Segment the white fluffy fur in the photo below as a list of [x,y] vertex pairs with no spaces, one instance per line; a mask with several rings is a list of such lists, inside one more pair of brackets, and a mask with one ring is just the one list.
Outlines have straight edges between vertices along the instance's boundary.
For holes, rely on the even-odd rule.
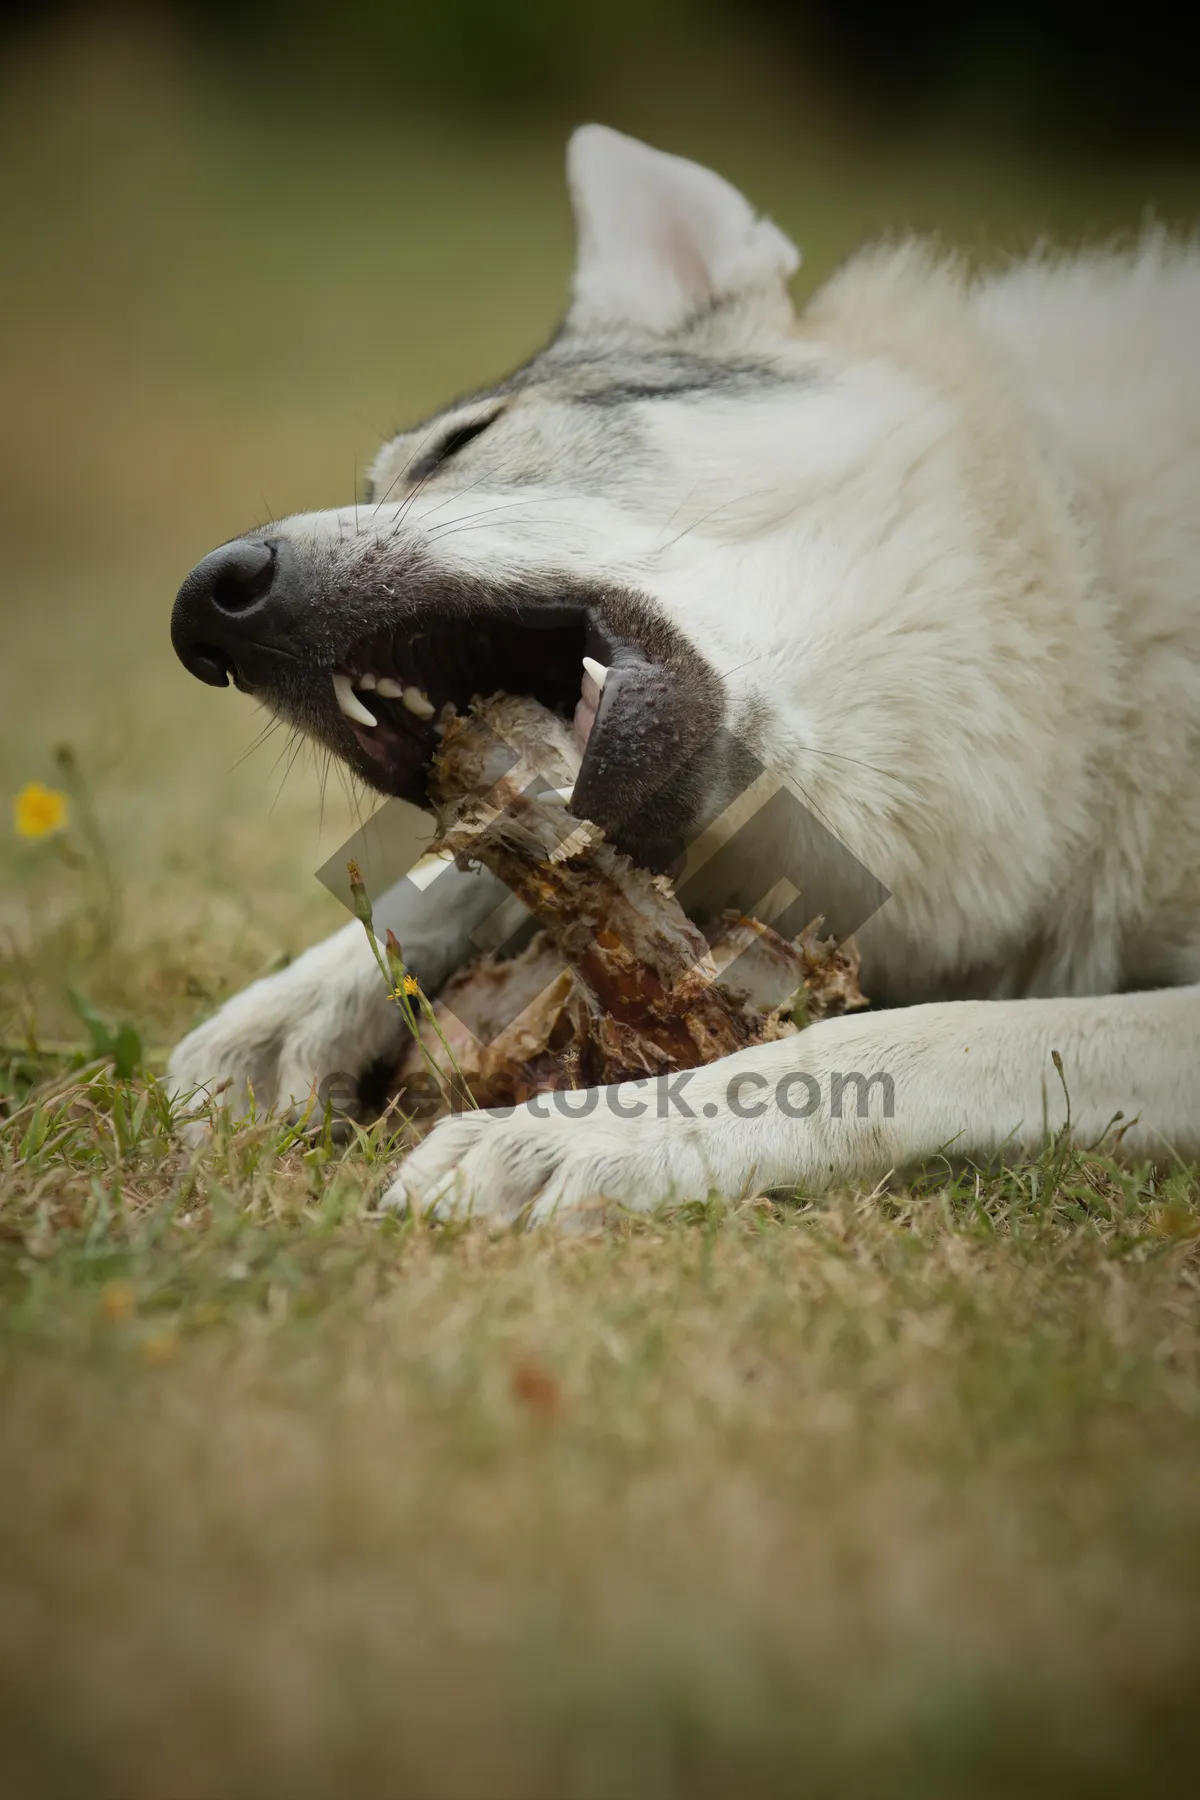
[[[731,721],[764,719],[774,769],[894,893],[861,934],[867,991],[906,1008],[831,1022],[745,1056],[746,1069],[889,1070],[897,1084],[894,1118],[733,1119],[725,1103],[727,1064],[699,1076],[717,1116],[617,1124],[601,1108],[588,1119],[472,1119],[447,1123],[403,1166],[394,1200],[538,1217],[606,1195],[634,1208],[761,1185],[872,1176],[951,1144],[963,1156],[1037,1147],[1059,1098],[1049,1052],[1061,1052],[1076,1120],[1096,1133],[1117,1110],[1140,1119],[1129,1146],[1200,1154],[1200,256],[1152,238],[1132,255],[1036,261],[979,284],[912,244],[859,256],[792,322],[781,308],[789,245],[717,177],[592,129],[574,146],[572,174],[582,238],[575,311],[600,332],[677,330],[708,351],[762,355],[813,380],[801,387],[645,407],[646,458],[583,487],[571,482],[572,408],[533,391],[515,408],[563,476],[509,492],[495,480],[496,520],[479,522],[489,484],[456,498],[432,488],[407,510],[401,529],[420,535],[436,508],[437,556],[491,572],[558,567],[625,581],[651,595],[726,676]],[[183,1087],[254,1067],[259,1100],[285,1100],[346,1055],[348,1016],[360,1021],[364,1059],[381,999],[357,972],[332,980],[342,954],[360,971],[353,932],[240,998],[180,1047],[172,1071]],[[288,522],[297,539],[328,540],[349,516],[323,513]],[[403,468],[402,449],[380,457],[381,489]],[[733,302],[689,323],[688,308],[719,295]],[[379,513],[390,530],[402,490]],[[473,528],[447,533],[458,510]]]

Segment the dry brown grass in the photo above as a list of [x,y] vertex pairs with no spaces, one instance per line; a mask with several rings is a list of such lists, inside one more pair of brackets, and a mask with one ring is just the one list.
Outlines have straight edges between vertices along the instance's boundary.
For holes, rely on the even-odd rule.
[[[799,1791],[897,1794],[1175,1792],[1194,1741],[1200,1457],[1196,1178],[1141,1183],[1077,1160],[915,1194],[709,1210],[584,1241],[384,1226],[364,1211],[383,1174],[371,1157],[283,1147],[263,1128],[186,1165],[153,1121],[120,1153],[98,1153],[96,1129],[9,1170],[0,1416],[6,1484],[0,1659],[8,1698],[2,1743],[14,1790],[165,1794],[676,1795]],[[124,1102],[100,1089],[100,1115]]]

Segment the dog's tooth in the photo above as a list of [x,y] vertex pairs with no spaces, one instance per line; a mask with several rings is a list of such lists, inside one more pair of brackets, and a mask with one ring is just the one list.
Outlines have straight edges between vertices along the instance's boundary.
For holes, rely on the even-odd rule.
[[363,691],[369,691],[377,689],[377,678],[373,672],[368,671],[363,674],[354,678],[354,686]]
[[378,677],[375,683],[376,691],[381,697],[391,699],[401,699],[404,692],[403,684],[390,677]]
[[408,685],[403,688],[401,694],[401,702],[405,709],[418,718],[424,720],[432,719],[437,711],[426,694],[414,685]]
[[374,727],[377,723],[375,716],[364,706],[354,693],[350,675],[336,670],[331,677],[339,710],[350,720],[368,727]]
[[581,661],[585,671],[591,678],[599,689],[603,691],[609,670],[605,665],[590,657],[584,656]]

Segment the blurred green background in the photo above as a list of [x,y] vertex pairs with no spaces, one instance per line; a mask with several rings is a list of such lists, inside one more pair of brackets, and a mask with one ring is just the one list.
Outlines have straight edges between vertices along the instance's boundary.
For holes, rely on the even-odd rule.
[[268,515],[348,501],[384,433],[528,355],[553,327],[566,295],[572,245],[561,171],[565,131],[590,115],[721,167],[804,246],[799,297],[871,232],[930,230],[982,257],[1135,229],[1148,214],[1190,225],[1200,196],[1200,147],[1179,18],[1154,4],[1120,26],[1057,7],[871,9],[784,5],[776,0],[611,0],[608,6],[457,0],[416,8],[380,0],[183,0],[172,6],[10,6],[0,29],[0,606],[0,774],[10,794],[31,778],[55,782],[54,746],[69,742],[80,760],[121,890],[119,910],[100,932],[86,872],[57,845],[0,837],[8,1013],[60,1029],[68,978],[104,1004],[133,1011],[153,1039],[172,1036],[225,990],[339,919],[311,873],[346,834],[350,802],[334,784],[323,802],[307,755],[279,760],[279,736],[247,755],[263,721],[244,697],[202,689],[174,663],[166,630],[177,582],[205,550]]

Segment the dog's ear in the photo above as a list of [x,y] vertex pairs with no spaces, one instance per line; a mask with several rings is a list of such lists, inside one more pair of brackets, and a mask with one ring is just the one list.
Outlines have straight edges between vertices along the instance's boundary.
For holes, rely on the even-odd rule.
[[586,327],[624,325],[657,334],[671,331],[692,314],[727,298],[751,301],[782,321],[791,316],[785,282],[799,265],[799,252],[777,226],[756,216],[747,199],[714,172],[599,125],[587,125],[575,131],[568,146],[568,178],[577,229],[577,255],[570,323]]

